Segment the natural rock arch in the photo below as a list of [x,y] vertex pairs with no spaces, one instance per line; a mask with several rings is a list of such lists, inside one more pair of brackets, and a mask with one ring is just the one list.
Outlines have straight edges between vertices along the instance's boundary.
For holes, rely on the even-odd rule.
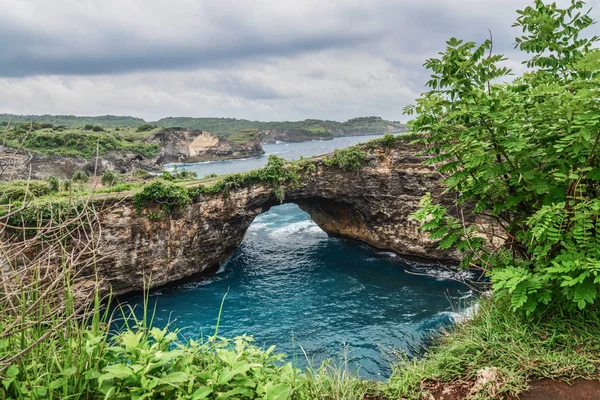
[[[150,284],[155,287],[202,272],[224,261],[240,243],[254,218],[279,203],[272,189],[261,184],[229,191],[227,197],[221,194],[205,195],[183,208],[155,222],[138,214],[128,199],[115,204],[99,216],[108,255],[99,265],[100,276],[111,283],[114,294],[140,290],[144,287],[144,278],[151,277]],[[427,192],[450,207],[452,200],[442,195],[440,178],[432,168],[424,165],[420,157],[415,156],[416,148],[403,145],[395,149],[375,149],[368,154],[367,161],[358,172],[346,172],[317,161],[317,168],[299,184],[285,188],[285,203],[295,203],[303,210],[327,233],[362,241],[376,247],[407,255],[450,261],[459,258],[456,253],[438,250],[436,244],[418,229],[418,224],[407,217],[418,208],[419,199]]]

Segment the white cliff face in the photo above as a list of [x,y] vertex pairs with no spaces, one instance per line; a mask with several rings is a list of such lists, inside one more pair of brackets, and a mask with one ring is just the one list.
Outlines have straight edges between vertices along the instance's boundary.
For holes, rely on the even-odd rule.
[[156,162],[160,164],[165,164],[175,162],[194,162],[211,161],[225,159],[254,157],[264,154],[264,151],[258,140],[257,141],[240,144],[231,142],[205,131],[184,129],[185,130],[166,130],[156,133],[153,140],[157,141],[161,145],[161,150]]
[[219,138],[207,131],[203,131],[191,141],[188,146],[189,156],[194,157],[198,156],[208,151],[219,144]]

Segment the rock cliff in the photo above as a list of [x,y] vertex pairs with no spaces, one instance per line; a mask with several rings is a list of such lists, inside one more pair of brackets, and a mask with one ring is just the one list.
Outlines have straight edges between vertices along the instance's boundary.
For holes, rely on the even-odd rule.
[[210,161],[226,159],[255,157],[265,154],[259,141],[257,140],[241,144],[230,142],[225,139],[216,136],[206,131],[184,129],[180,130],[164,130],[155,134],[153,140],[161,145],[161,150],[156,161],[159,164],[165,164],[175,162],[195,162]]
[[[256,216],[279,204],[272,188],[260,184],[249,187],[233,189],[225,196],[221,194],[201,195],[190,204],[155,222],[138,214],[129,199],[111,205],[99,217],[108,256],[100,263],[100,275],[109,280],[115,293],[123,293],[142,289],[144,277],[151,277],[151,286],[158,286],[202,272],[224,261],[241,242],[248,227]],[[319,160],[315,162],[316,168],[298,184],[286,187],[284,201],[298,204],[327,233],[361,241],[378,248],[390,250],[401,254],[445,261],[457,261],[458,254],[448,251],[442,251],[418,229],[418,224],[407,217],[417,209],[420,197],[430,191],[434,198],[452,208],[453,199],[442,193],[439,175],[430,167],[423,165],[413,146],[401,145],[394,149],[377,148],[370,151],[365,165],[358,172],[346,172],[336,167],[329,167]]]

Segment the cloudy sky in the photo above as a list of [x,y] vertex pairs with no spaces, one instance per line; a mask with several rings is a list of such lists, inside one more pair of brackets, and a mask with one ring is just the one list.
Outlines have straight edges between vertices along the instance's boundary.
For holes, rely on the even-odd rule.
[[[394,120],[404,120],[400,110],[422,92],[428,75],[421,65],[426,58],[443,49],[445,40],[453,36],[478,41],[488,38],[488,27],[494,34],[494,49],[511,57],[510,66],[520,71],[522,57],[513,50],[514,37],[520,32],[510,27],[516,16],[515,10],[530,5],[528,0],[156,0],[0,0],[0,111],[20,114],[131,115],[153,120],[166,116],[231,117],[261,120],[296,120],[308,118],[343,120],[358,116],[377,115]],[[587,5],[595,6],[592,17],[600,17],[600,0],[590,0]],[[591,32],[599,33],[597,24]]]

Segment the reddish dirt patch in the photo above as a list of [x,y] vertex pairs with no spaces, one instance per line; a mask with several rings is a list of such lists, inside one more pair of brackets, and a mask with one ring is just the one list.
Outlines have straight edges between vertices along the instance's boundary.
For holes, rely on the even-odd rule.
[[[600,380],[585,380],[581,379],[568,383],[558,380],[544,379],[542,380],[530,382],[530,389],[516,398],[519,400],[600,400]],[[472,385],[472,382],[458,382],[434,385],[430,385],[424,389],[428,394],[423,396],[423,399],[430,400],[463,400],[469,397]],[[365,400],[387,400],[381,397],[365,397]],[[499,398],[506,398],[499,394]]]
[[519,397],[522,400],[600,400],[600,381],[596,380],[585,380],[581,379],[568,383],[556,380],[544,379],[545,380],[535,381],[530,383],[530,389]]
[[440,387],[434,389],[430,389],[427,391],[431,394],[427,399],[444,400],[462,400],[466,398],[469,394],[471,389],[472,384],[465,382],[457,382],[459,383],[447,384]]

